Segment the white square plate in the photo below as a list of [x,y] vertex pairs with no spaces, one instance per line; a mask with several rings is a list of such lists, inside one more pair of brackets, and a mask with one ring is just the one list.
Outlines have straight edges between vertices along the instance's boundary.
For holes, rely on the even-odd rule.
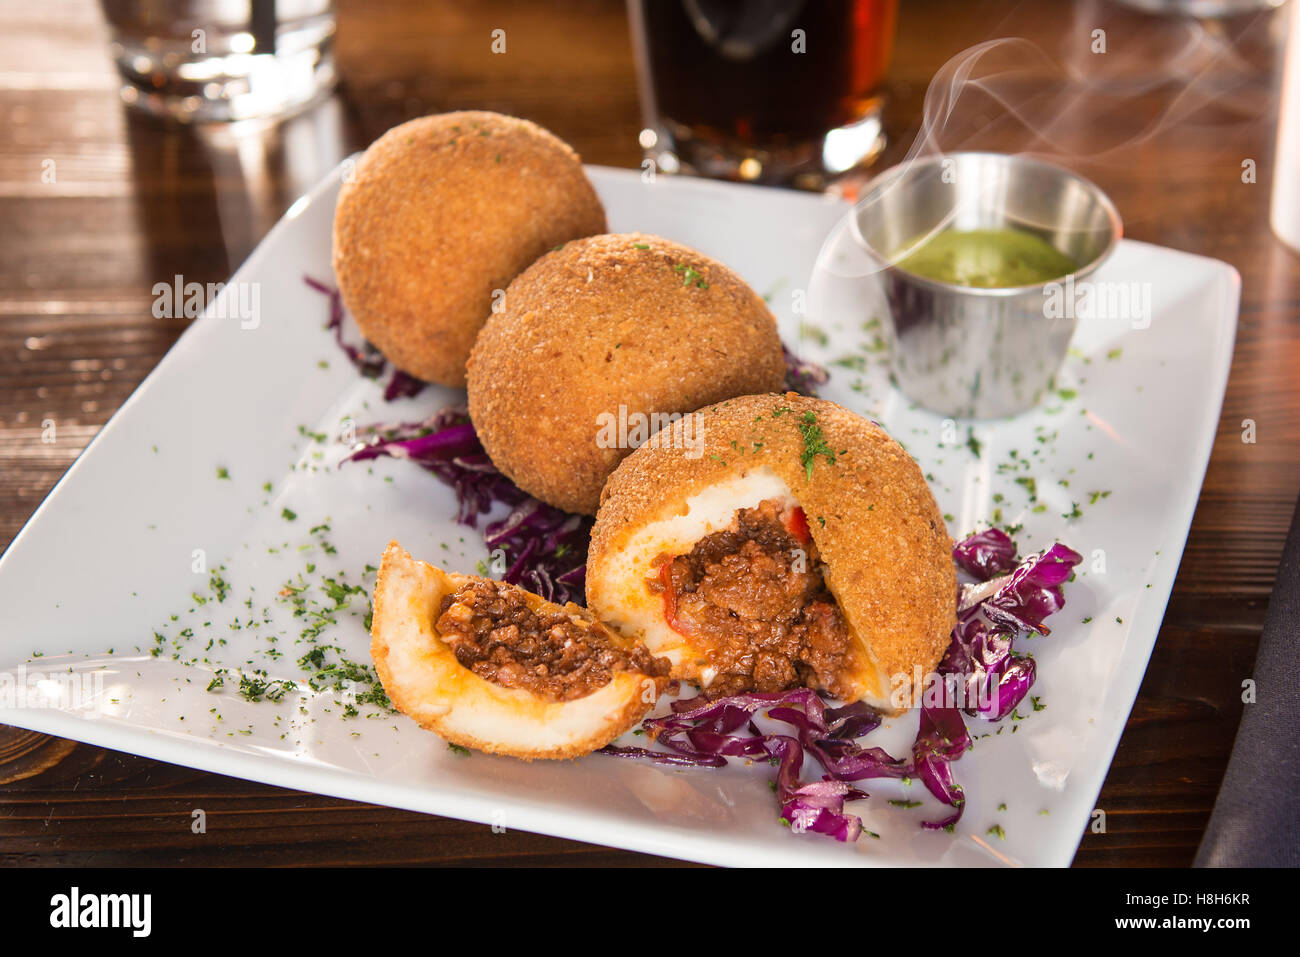
[[[302,622],[276,593],[308,564],[356,584],[394,536],[416,556],[469,572],[486,553],[476,532],[455,524],[453,492],[416,466],[390,459],[341,467],[340,422],[418,419],[459,396],[442,389],[385,405],[377,383],[359,377],[323,329],[328,302],[302,282],[304,274],[330,281],[330,233],[338,173],[291,209],[231,282],[259,294],[259,323],[221,317],[222,301],[194,324],[72,467],[0,560],[0,722],[267,783],[670,856],[722,864],[1068,864],[1085,827],[1145,669],[1173,583],[1216,428],[1234,340],[1240,279],[1224,263],[1125,240],[1095,279],[1150,282],[1154,305],[1149,328],[1082,322],[1054,397],[1030,415],[973,426],[983,454],[969,450],[967,427],[912,407],[887,384],[867,317],[833,306],[808,330],[795,310],[824,238],[847,208],[825,197],[686,179],[643,183],[637,173],[597,168],[590,171],[614,230],[658,233],[725,261],[769,298],[787,342],[833,370],[821,394],[881,421],[920,462],[957,537],[994,518],[1020,524],[1022,554],[1060,539],[1085,556],[1050,637],[1021,641],[1038,660],[1040,710],[998,728],[970,720],[976,747],[954,767],[969,802],[955,834],[922,831],[917,822],[938,807],[902,808],[888,800],[930,800],[919,783],[869,782],[872,798],[851,807],[879,837],[849,846],[779,827],[767,768],[669,769],[594,754],[575,762],[530,764],[478,754],[463,757],[401,715],[347,717],[337,693],[293,692],[278,701],[246,702],[231,686],[208,692],[213,669],[266,669],[272,677],[299,680]],[[370,661],[361,598],[320,636],[357,661]],[[898,754],[907,753],[915,717],[890,721],[875,738]],[[217,567],[230,592],[219,602],[208,586]],[[1013,448],[1030,467],[1005,472]],[[1037,502],[1014,478],[1036,480]],[[1077,501],[1083,516],[1064,519]]]

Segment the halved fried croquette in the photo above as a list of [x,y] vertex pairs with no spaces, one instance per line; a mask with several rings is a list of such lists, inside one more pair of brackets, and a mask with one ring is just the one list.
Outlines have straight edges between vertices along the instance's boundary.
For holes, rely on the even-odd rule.
[[418,378],[458,388],[465,384],[465,364],[477,333],[491,311],[493,296],[545,251],[569,240],[606,230],[604,208],[585,175],[578,155],[556,136],[528,121],[489,112],[467,111],[424,117],[393,127],[370,146],[341,187],[334,220],[333,263],[342,298],[365,336],[398,368]]
[[689,457],[673,442],[639,449],[622,462],[606,484],[589,551],[586,588],[589,609],[605,622],[673,662],[672,676],[697,682],[710,695],[810,686],[845,701],[861,700],[891,712],[908,704],[915,676],[928,677],[947,649],[955,622],[957,585],[949,535],[932,493],[915,461],[879,426],[831,402],[786,393],[740,397],[703,409],[695,416],[705,455]]
[[649,655],[643,646],[611,631],[578,605],[559,606],[513,585],[490,579],[451,573],[413,558],[393,541],[384,553],[374,592],[371,652],[383,687],[396,708],[455,745],[527,759],[577,757],[603,746],[633,727],[651,708],[668,685],[667,662]]

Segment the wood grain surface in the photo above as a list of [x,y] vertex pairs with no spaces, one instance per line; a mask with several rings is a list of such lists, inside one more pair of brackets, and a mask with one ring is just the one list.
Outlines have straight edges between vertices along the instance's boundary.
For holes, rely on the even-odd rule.
[[[337,161],[404,118],[454,108],[484,108],[531,117],[572,143],[589,163],[637,166],[639,109],[624,7],[613,0],[553,2],[339,1],[338,61],[343,82],[336,98],[280,127],[238,131],[173,128],[122,109],[98,6],[91,0],[0,0],[0,545],[7,545],[68,466],[184,330],[182,323],[151,317],[151,286],[176,274],[201,282],[225,280],[289,204]],[[887,88],[888,162],[904,154],[919,126],[927,83],[948,58],[987,38],[1028,36],[1065,66],[1086,67],[1095,28],[1104,30],[1111,64],[1101,110],[1080,103],[1046,118],[1029,113],[1039,144],[1070,156],[1116,200],[1129,236],[1224,259],[1242,272],[1243,296],[1235,357],[1212,459],[1159,641],[1098,804],[1107,816],[1107,832],[1082,834],[1076,865],[1189,865],[1228,760],[1284,536],[1300,487],[1300,258],[1272,237],[1267,220],[1286,11],[1215,23],[1153,19],[1111,2],[904,0]],[[670,862],[631,853],[274,788],[0,726],[0,865],[331,865],[335,864],[654,865]],[[987,121],[974,104],[943,145],[1030,148],[1025,130]],[[488,34],[497,26],[509,30],[509,54],[490,56]],[[209,816],[206,835],[190,833],[190,811],[201,806]],[[57,443],[41,442],[42,422],[57,422]],[[1246,419],[1255,422],[1255,443],[1241,441]],[[1256,182],[1242,182],[1245,161],[1253,162]]]

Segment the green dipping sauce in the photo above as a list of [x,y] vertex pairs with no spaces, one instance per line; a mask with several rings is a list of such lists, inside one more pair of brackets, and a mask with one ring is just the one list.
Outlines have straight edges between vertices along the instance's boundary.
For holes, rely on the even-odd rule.
[[896,263],[899,268],[927,279],[977,288],[1000,288],[1042,284],[1074,272],[1078,264],[1036,234],[1014,228],[973,230],[946,229],[936,234]]

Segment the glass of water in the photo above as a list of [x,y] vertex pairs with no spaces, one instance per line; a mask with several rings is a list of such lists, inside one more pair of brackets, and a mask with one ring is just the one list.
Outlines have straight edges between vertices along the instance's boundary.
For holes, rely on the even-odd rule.
[[336,81],[332,48],[335,26],[332,0],[101,0],[111,36],[111,52],[123,81],[122,98],[130,105],[183,121],[230,121],[288,116],[316,100],[331,89]]

